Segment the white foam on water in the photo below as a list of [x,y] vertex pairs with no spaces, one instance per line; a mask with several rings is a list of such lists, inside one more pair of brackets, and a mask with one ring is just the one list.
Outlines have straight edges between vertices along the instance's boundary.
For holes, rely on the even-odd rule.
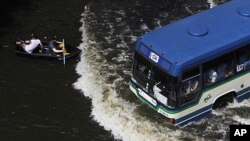
[[185,6],[185,8],[188,13],[193,14],[193,11],[187,6]]
[[229,108],[233,108],[246,107],[250,107],[250,99],[247,99],[243,100],[243,101],[239,103],[235,100],[233,103],[228,103],[230,104],[226,107]]
[[207,0],[207,3],[209,3],[211,9],[212,8],[214,7],[217,6],[215,2],[213,1],[215,0]]
[[140,27],[141,30],[146,32],[150,31],[150,30],[146,23],[143,23]]
[[125,17],[126,14],[124,10],[118,10],[120,11],[116,11],[114,12],[122,16],[123,17]]
[[241,116],[236,115],[232,117],[234,118],[233,119],[241,124],[243,124],[250,125],[250,119],[239,117]]
[[161,27],[161,22],[158,18],[154,18],[153,21],[153,22],[156,27],[157,28]]

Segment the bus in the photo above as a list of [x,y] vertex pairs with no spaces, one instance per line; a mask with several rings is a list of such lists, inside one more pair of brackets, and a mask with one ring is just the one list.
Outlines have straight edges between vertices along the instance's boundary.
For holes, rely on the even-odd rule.
[[131,90],[140,100],[159,113],[166,117],[169,122],[177,126],[184,127],[188,125],[192,122],[209,116],[213,109],[225,107],[228,102],[236,101],[240,102],[250,97],[250,5],[250,1],[246,0],[234,0],[221,5],[166,25],[140,36],[137,40],[133,55],[133,59],[132,76],[129,85]]

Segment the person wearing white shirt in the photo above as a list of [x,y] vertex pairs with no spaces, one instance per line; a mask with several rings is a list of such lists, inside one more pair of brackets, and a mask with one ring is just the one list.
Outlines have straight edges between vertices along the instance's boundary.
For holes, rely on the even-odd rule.
[[21,46],[27,53],[32,54],[35,49],[40,45],[41,49],[43,48],[43,45],[39,39],[38,40],[34,34],[32,34],[31,39],[26,41],[24,42],[26,43],[20,42],[16,42],[16,44]]

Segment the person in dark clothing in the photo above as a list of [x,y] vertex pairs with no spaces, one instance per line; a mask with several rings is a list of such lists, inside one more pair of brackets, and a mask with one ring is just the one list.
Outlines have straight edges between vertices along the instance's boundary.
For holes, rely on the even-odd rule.
[[49,41],[49,46],[54,53],[62,53],[63,51],[63,43],[58,41],[57,40],[56,36],[55,35],[52,39],[52,40]]

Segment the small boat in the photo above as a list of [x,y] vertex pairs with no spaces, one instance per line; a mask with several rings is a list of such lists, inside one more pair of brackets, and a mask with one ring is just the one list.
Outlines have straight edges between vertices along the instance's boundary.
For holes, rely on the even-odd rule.
[[[64,58],[64,54],[62,53],[54,53],[49,46],[49,42],[45,41],[41,41],[44,47],[41,51],[40,47],[37,47],[31,54],[25,51],[24,50],[21,46],[16,44],[16,42],[15,41],[16,46],[15,51],[16,54],[22,56],[36,58],[46,59],[53,60],[63,60]],[[65,54],[65,59],[69,59],[78,56],[81,52],[81,50],[75,47],[73,47],[67,44],[65,44],[65,48],[67,52],[67,54]]]

